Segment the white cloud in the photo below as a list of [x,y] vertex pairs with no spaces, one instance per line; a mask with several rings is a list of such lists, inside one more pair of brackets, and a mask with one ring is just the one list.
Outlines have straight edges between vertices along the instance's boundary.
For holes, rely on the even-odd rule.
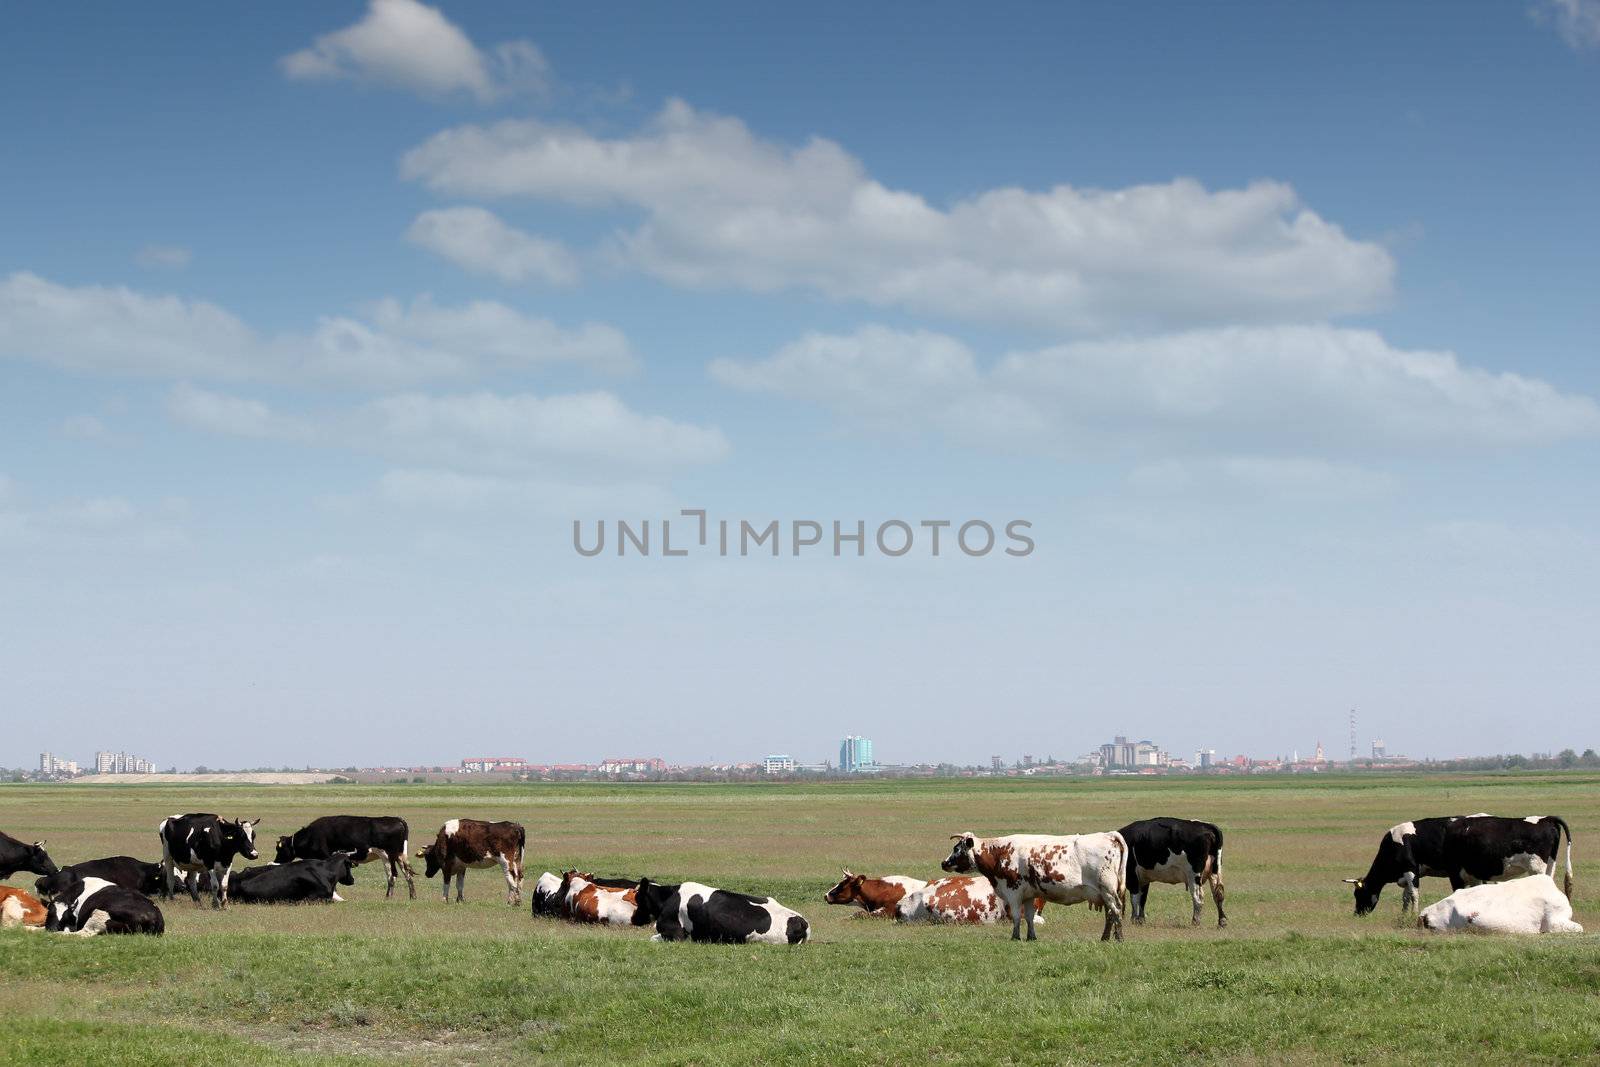
[[121,496],[108,495],[41,501],[26,500],[16,482],[0,474],[0,549],[17,548],[35,552],[58,549],[124,547],[145,550],[159,550],[181,545],[188,539],[178,522],[183,516],[167,506],[141,507]]
[[705,114],[674,100],[645,128],[632,137],[603,139],[573,127],[525,119],[443,131],[403,156],[402,173],[444,194],[490,197],[528,197],[592,207],[642,209],[644,222],[615,236],[611,254],[675,285],[773,291],[790,288],[933,314],[1086,332],[1126,328],[1316,318],[1371,309],[1388,298],[1395,266],[1386,249],[1354,239],[1301,204],[1290,186],[1268,181],[1213,192],[1190,179],[1104,191],[1060,185],[1041,191],[998,187],[941,207],[910,191],[890,189],[870,177],[861,162],[835,143],[817,137],[797,149],[757,138],[737,119]]
[[151,269],[180,269],[187,266],[192,258],[192,251],[186,247],[160,244],[146,244],[137,251],[135,259],[139,266]]
[[385,472],[378,482],[377,495],[382,502],[402,507],[451,512],[508,511],[528,511],[568,518],[607,510],[627,514],[658,514],[669,510],[670,498],[659,487],[638,483],[592,486],[545,480],[511,478],[432,468],[398,468]]
[[548,64],[536,46],[524,39],[503,43],[486,53],[437,9],[412,0],[372,0],[364,17],[346,28],[320,36],[308,47],[282,58],[281,67],[288,78],[300,80],[349,80],[412,91],[425,96],[442,97],[465,93],[484,103],[521,91],[543,91],[549,79]]
[[1600,0],[1539,0],[1529,8],[1535,20],[1543,24],[1553,25],[1564,41],[1575,50],[1600,47]]
[[431,380],[466,380],[485,373],[529,371],[553,363],[572,363],[611,373],[631,367],[635,361],[625,336],[613,327],[591,323],[568,329],[494,302],[477,301],[455,306],[437,305],[426,295],[406,305],[390,298],[373,304],[364,316],[326,316],[309,333],[264,337],[231,313],[210,303],[142,293],[122,287],[66,287],[24,272],[0,280],[0,358],[20,359],[84,373],[232,381],[330,382],[391,387]]
[[681,467],[716,462],[728,455],[728,442],[720,430],[636,412],[611,393],[593,392],[544,396],[485,392],[439,396],[417,393],[391,394],[345,409],[308,416],[283,415],[261,401],[180,385],[169,395],[168,410],[175,419],[194,428],[232,436],[318,443],[372,453],[413,465],[495,472],[553,472],[581,478],[624,470],[658,474]]
[[713,378],[736,389],[785,395],[822,404],[851,422],[937,429],[968,443],[1069,452],[1109,446],[1140,451],[1201,448],[1227,453],[1407,450],[1417,448],[1538,444],[1600,435],[1600,407],[1588,396],[1565,393],[1539,379],[1463,366],[1452,353],[1394,349],[1374,332],[1319,325],[1201,330],[1144,338],[1078,342],[1006,355],[992,369],[981,370],[968,348],[945,336],[871,328],[843,336],[808,335],[758,363],[715,361],[709,369]]
[[534,280],[569,286],[579,279],[579,267],[575,256],[559,242],[535,236],[507,224],[493,213],[478,207],[456,207],[423,212],[413,221],[406,234],[407,239],[475,273],[490,275],[511,283]]
[[1391,474],[1360,465],[1302,457],[1250,456],[1230,456],[1211,459],[1159,461],[1137,465],[1128,478],[1136,489],[1163,494],[1201,493],[1211,497],[1231,489],[1297,501],[1343,501],[1375,498],[1392,492],[1399,484]]

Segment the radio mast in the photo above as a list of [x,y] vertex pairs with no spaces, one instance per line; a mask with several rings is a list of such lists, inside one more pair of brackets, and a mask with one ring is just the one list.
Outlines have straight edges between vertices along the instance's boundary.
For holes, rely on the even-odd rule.
[[1356,712],[1352,707],[1349,717],[1349,756],[1351,764],[1353,765],[1357,757],[1356,724]]

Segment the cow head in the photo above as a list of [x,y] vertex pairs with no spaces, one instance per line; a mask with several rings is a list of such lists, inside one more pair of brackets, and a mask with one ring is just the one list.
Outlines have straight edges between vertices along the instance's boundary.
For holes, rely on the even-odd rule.
[[442,869],[444,862],[444,849],[436,842],[423,849],[418,850],[416,854],[418,858],[422,858],[425,862],[425,877],[431,878]]
[[941,864],[941,870],[956,873],[967,873],[976,869],[977,838],[971,831],[952,836],[954,844],[949,855]]
[[59,868],[50,858],[43,848],[45,842],[41,840],[24,847],[25,851],[14,862],[15,871],[20,872],[25,871],[42,876],[49,876],[58,872]]
[[46,902],[67,888],[77,877],[70,867],[39,878],[35,882],[35,894]]
[[831,889],[825,895],[825,901],[830,904],[849,904],[858,902],[861,898],[861,890],[865,877],[844,869],[842,879]]
[[260,822],[260,818],[253,820],[238,820],[232,821],[220,820],[219,825],[222,837],[222,843],[225,848],[230,847],[245,859],[254,860],[260,857],[255,845],[255,826]]
[[1365,879],[1355,878],[1347,878],[1343,881],[1353,886],[1355,910],[1354,914],[1359,917],[1371,913],[1377,906],[1381,892],[1381,884],[1369,886]]
[[654,924],[664,909],[668,900],[677,892],[679,886],[656,883],[642,877],[635,892],[635,909],[631,925],[642,926]]
[[292,836],[280,836],[276,842],[276,851],[273,863],[282,864],[292,861],[296,858]]
[[329,861],[331,871],[338,885],[353,886],[355,882],[353,870],[353,853],[345,851],[340,851],[332,854]]

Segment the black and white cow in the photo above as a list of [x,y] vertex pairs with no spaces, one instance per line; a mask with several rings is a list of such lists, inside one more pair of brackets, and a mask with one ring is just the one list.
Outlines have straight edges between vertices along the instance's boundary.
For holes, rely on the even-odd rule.
[[28,872],[43,876],[54,874],[59,869],[43,849],[44,841],[38,841],[28,844],[0,831],[0,880],[8,879],[17,872]]
[[1453,890],[1480,883],[1497,882],[1529,874],[1554,874],[1563,832],[1568,840],[1564,889],[1570,899],[1572,884],[1571,861],[1571,831],[1558,816],[1498,817],[1483,814],[1427,818],[1398,824],[1385,833],[1365,877],[1344,880],[1353,885],[1356,916],[1374,911],[1384,886],[1393,883],[1402,886],[1402,912],[1418,906],[1420,878],[1447,877]]
[[1129,846],[1127,881],[1133,921],[1138,925],[1144,923],[1147,898],[1152,883],[1185,884],[1193,903],[1192,924],[1199,925],[1203,907],[1203,888],[1209,881],[1220,927],[1226,926],[1222,872],[1222,831],[1213,824],[1179,818],[1161,817],[1130,823],[1119,831]]
[[44,929],[87,937],[102,934],[147,934],[159,936],[164,932],[164,918],[154,902],[143,894],[97,877],[72,882],[51,902]]
[[718,889],[694,882],[663,886],[642,878],[636,890],[636,901],[632,924],[639,926],[654,923],[657,931],[652,940],[733,943],[801,944],[809,939],[809,924],[801,915],[769,898]]
[[301,859],[244,869],[232,877],[231,898],[239,903],[287,903],[307,901],[343,901],[336,890],[339,885],[351,886],[355,884],[351,856],[344,852],[325,859]]
[[260,820],[225,820],[216,814],[192,813],[172,816],[159,823],[158,832],[162,845],[162,864],[165,876],[164,897],[173,896],[177,870],[185,871],[187,888],[194,902],[199,905],[198,875],[205,870],[211,874],[213,908],[226,907],[231,866],[235,856],[251,860],[260,858],[255,846],[255,827]]
[[416,899],[414,872],[407,859],[409,831],[405,820],[397,817],[379,817],[337,815],[320,817],[291,835],[277,838],[275,862],[285,864],[296,859],[327,859],[338,853],[349,853],[352,863],[359,865],[372,860],[382,861],[386,866],[386,898],[393,895],[397,877],[403,876],[411,899]]
[[[35,890],[42,898],[53,898],[75,881],[91,878],[100,878],[125,888],[135,890],[149,896],[161,894],[165,883],[162,863],[156,862],[145,862],[129,856],[114,856],[69,864],[52,875],[38,879],[35,883]],[[200,891],[207,892],[212,888],[209,873],[202,872],[198,877]]]

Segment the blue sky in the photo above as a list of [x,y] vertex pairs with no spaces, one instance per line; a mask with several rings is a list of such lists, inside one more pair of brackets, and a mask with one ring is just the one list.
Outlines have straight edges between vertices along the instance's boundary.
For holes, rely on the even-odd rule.
[[[828,757],[844,733],[867,733],[885,761],[1077,755],[1117,732],[1151,737],[1178,753],[1343,750],[1348,708],[1393,750],[1434,756],[1594,745],[1600,404],[1596,102],[1600,102],[1600,6],[1592,2],[1306,6],[814,5],[785,14],[735,5],[425,5],[383,0],[261,9],[85,7],[20,13],[0,41],[0,705],[14,712],[0,764],[124,746],[167,766],[450,761],[488,749],[555,761],[639,753],[679,760]],[[672,517],[685,506],[749,520],[1030,520],[1037,551],[1026,557],[778,558],[584,559],[571,550],[571,522]]]

